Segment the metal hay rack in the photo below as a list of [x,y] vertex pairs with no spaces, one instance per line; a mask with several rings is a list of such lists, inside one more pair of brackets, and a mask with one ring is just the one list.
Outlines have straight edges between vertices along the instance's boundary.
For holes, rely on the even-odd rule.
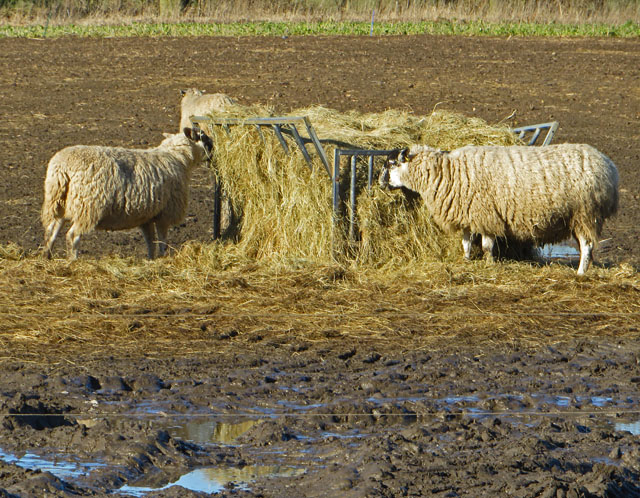
[[[306,144],[312,144],[322,163],[332,184],[332,202],[334,217],[334,226],[338,225],[341,219],[342,207],[347,200],[340,177],[340,168],[343,156],[349,158],[350,163],[349,172],[349,241],[356,242],[358,238],[355,218],[357,193],[356,180],[359,166],[365,165],[367,169],[367,189],[372,188],[374,180],[374,168],[376,159],[386,160],[391,150],[362,149],[352,148],[337,148],[334,153],[333,168],[331,168],[325,151],[308,117],[276,117],[236,118],[219,118],[203,116],[191,116],[191,122],[196,125],[206,124],[210,126],[220,126],[228,132],[231,126],[255,126],[263,137],[263,128],[271,128],[286,153],[290,154],[290,147],[283,135],[289,135],[300,150],[309,167],[312,168],[312,160]],[[552,122],[513,128],[514,132],[520,140],[526,141],[528,146],[535,146],[544,131],[545,133],[541,146],[550,144],[559,126],[557,120]],[[220,185],[216,181],[214,188],[213,238],[220,238],[221,192]],[[302,137],[297,128],[300,124],[304,126],[309,138]]]

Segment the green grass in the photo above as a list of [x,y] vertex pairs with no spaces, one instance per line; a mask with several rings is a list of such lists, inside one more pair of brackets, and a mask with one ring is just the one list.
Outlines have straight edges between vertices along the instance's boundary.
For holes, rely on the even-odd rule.
[[[215,23],[146,23],[136,22],[125,25],[86,25],[70,24],[64,25],[0,26],[0,37],[14,37],[35,38],[69,36],[95,37],[182,36],[286,36],[321,35],[369,35],[371,30],[370,22],[274,22],[264,21],[260,22]],[[553,23],[544,24],[517,22],[504,22],[494,23],[479,21],[460,22],[446,20],[442,21],[396,22],[374,23],[373,35],[416,35],[421,34],[479,36],[539,36],[574,37],[640,37],[640,24],[630,21],[622,25],[592,24],[577,25]]]

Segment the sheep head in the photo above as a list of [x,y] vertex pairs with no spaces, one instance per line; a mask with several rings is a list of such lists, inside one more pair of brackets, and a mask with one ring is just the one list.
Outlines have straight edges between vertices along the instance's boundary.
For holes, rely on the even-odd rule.
[[211,154],[213,147],[213,143],[212,139],[201,130],[197,125],[192,128],[185,127],[183,130],[184,135],[191,141],[201,145],[204,150],[205,156],[208,160],[211,158]]
[[203,95],[205,91],[194,88],[191,88],[187,89],[180,89],[180,93],[181,97],[184,97],[188,95],[195,96]]
[[408,163],[411,158],[408,147],[401,149],[396,149],[390,152],[384,165],[379,179],[379,184],[382,189],[389,189],[400,188],[405,186],[402,180],[402,176],[408,167]]

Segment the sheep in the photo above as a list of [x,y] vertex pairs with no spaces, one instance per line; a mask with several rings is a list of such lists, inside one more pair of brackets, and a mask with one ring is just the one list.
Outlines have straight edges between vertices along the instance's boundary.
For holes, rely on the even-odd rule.
[[[185,90],[181,90],[182,99],[181,104],[181,113],[180,130],[191,125],[190,117],[196,115],[205,116],[213,112],[220,112],[236,104],[235,100],[226,95],[221,93],[211,94],[206,94],[201,90],[192,88]],[[233,239],[237,234],[238,226],[239,222],[228,194],[224,188],[221,193],[220,206],[220,234],[215,234],[225,238],[229,238]]]
[[542,147],[514,146],[467,146],[448,152],[421,145],[395,150],[389,154],[380,178],[380,186],[396,188],[405,187],[420,194],[435,222],[442,229],[452,232],[462,230],[462,242],[465,258],[470,259],[472,234],[481,234],[483,250],[489,260],[493,260],[493,252],[496,236],[539,245],[563,241],[573,236],[580,246],[580,261],[577,273],[582,276],[591,264],[593,249],[602,231],[604,220],[618,212],[618,169],[608,157],[591,146],[582,144],[563,144]]
[[147,149],[128,149],[117,147],[89,146],[81,145],[66,147],[55,154],[49,162],[46,173],[41,219],[45,229],[44,244],[46,256],[51,259],[53,244],[66,219],[72,223],[66,235],[67,254],[70,259],[77,259],[80,236],[96,229],[105,230],[120,230],[140,227],[147,245],[149,260],[155,257],[155,233],[156,229],[160,256],[165,255],[167,228],[182,221],[185,217],[188,201],[188,185],[192,169],[210,156],[213,144],[210,138],[198,129],[186,128],[182,133],[168,134],[158,147]]
[[222,111],[228,107],[237,103],[228,96],[222,93],[206,94],[201,90],[190,88],[192,89],[182,90],[180,92],[182,96],[181,105],[181,117],[179,131],[191,125],[190,117],[196,115],[201,115],[203,116],[216,111]]

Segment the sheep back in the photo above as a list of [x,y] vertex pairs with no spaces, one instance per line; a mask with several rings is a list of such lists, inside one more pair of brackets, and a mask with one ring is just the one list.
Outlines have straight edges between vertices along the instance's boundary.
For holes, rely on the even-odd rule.
[[436,222],[443,228],[450,231],[466,228],[473,232],[519,240],[532,240],[540,244],[563,241],[573,234],[581,234],[595,242],[600,234],[604,220],[615,213],[618,207],[618,173],[616,167],[608,157],[589,145],[564,144],[544,147],[512,146],[468,146],[449,152],[442,152],[426,147],[418,147],[411,150],[411,173],[416,191],[421,193]]
[[162,213],[163,221],[170,225],[178,223],[185,218],[188,200],[188,186],[191,168],[199,161],[186,137],[180,134],[169,136],[157,148],[141,150],[96,146],[70,146],[56,153],[49,162],[45,183],[45,200],[42,211],[42,220],[45,227],[57,216],[72,220],[81,234],[96,228],[106,230],[118,230],[136,227],[153,219]]
[[194,115],[207,115],[213,112],[226,110],[229,106],[237,103],[227,95],[221,93],[207,94],[200,90],[193,88],[192,89],[184,90],[181,102],[181,111],[180,130],[191,126],[190,117]]

